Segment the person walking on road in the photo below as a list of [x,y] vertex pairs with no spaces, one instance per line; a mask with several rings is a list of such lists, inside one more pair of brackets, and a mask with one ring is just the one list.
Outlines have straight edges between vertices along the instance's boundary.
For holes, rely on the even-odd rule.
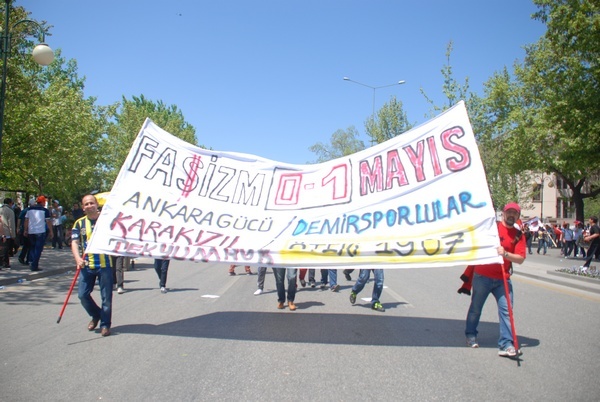
[[[238,265],[230,265],[229,271],[228,272],[230,276],[234,276],[236,275],[235,271],[235,267]],[[250,266],[245,266],[245,271],[247,275],[253,275],[253,273],[251,270]]]
[[254,295],[260,295],[263,293],[264,289],[264,284],[267,270],[267,266],[260,266],[262,267],[258,267],[257,271],[258,275],[257,280],[257,289],[254,293]]
[[543,250],[543,254],[546,255],[547,253],[548,243],[549,239],[549,235],[546,229],[542,225],[538,230],[538,243],[537,254],[540,254],[540,250],[544,249]]
[[159,285],[160,291],[164,294],[168,292],[166,285],[167,281],[168,271],[170,260],[166,259],[154,259],[154,268],[157,275],[159,279]]
[[359,276],[352,289],[350,295],[350,302],[354,305],[356,301],[357,294],[361,292],[368,281],[370,277],[370,272],[373,271],[374,277],[374,283],[371,302],[372,304],[371,308],[376,311],[385,312],[385,309],[380,302],[380,298],[384,284],[384,274],[383,269],[360,269]]
[[502,215],[503,219],[498,225],[500,244],[497,249],[497,254],[503,257],[503,264],[498,263],[474,266],[474,274],[472,282],[472,297],[466,320],[466,327],[465,331],[467,346],[474,348],[480,347],[477,340],[478,331],[477,329],[484,304],[489,294],[493,295],[497,302],[499,322],[498,356],[515,357],[518,353],[514,346],[514,342],[511,329],[508,300],[505,295],[509,294],[511,306],[513,299],[512,284],[509,277],[506,282],[509,290],[505,290],[504,275],[509,276],[512,270],[512,263],[521,264],[526,260],[526,241],[521,231],[514,226],[520,216],[521,209],[517,203],[512,202],[505,205]]
[[293,312],[297,308],[294,303],[297,286],[296,282],[297,276],[297,268],[279,268],[273,267],[273,272],[275,277],[278,299],[278,309],[284,309],[284,305],[286,298],[285,280],[287,279],[288,288],[287,293],[287,298],[289,310]]
[[[100,322],[101,334],[104,337],[111,335],[113,280],[110,255],[85,253],[88,242],[91,238],[99,215],[98,203],[94,195],[85,195],[82,202],[85,215],[74,223],[72,230],[71,250],[75,260],[77,268],[80,272],[80,278],[78,290],[78,296],[84,309],[92,318],[87,327],[88,331],[94,331]],[[97,280],[99,283],[102,307],[98,306],[91,295]]]

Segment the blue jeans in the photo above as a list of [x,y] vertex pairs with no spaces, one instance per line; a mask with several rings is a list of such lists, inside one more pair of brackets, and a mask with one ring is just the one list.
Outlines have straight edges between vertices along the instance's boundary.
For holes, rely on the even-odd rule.
[[322,285],[326,285],[328,281],[328,276],[329,270],[327,269],[320,269],[321,275],[321,283]]
[[30,247],[29,254],[30,267],[32,271],[38,270],[39,266],[39,262],[43,249],[46,239],[46,233],[39,234],[29,234]]
[[[477,329],[483,307],[487,298],[490,293],[495,297],[498,307],[499,325],[499,332],[498,347],[502,349],[513,345],[513,341],[505,289],[504,284],[502,279],[494,279],[475,274],[472,283],[472,297],[466,321],[466,327],[465,334],[468,338],[473,337],[477,337],[478,333]],[[510,280],[507,280],[509,291],[512,306],[513,299],[512,284]]]
[[[80,269],[80,277],[78,291],[78,296],[82,305],[88,314],[95,320],[99,319],[101,328],[111,328],[113,281],[111,268],[99,268],[91,269],[87,266]],[[91,296],[97,278],[99,283],[102,302],[102,308],[98,306]]]
[[337,285],[337,269],[329,269],[328,272],[329,281],[330,287],[333,287]]
[[166,287],[166,285],[170,260],[166,259],[155,259],[154,262],[154,268],[157,275],[159,279],[159,287]]
[[538,241],[538,245],[537,252],[539,255],[540,249],[544,248],[543,249],[543,254],[545,255],[547,252],[547,241],[542,239],[539,239]]
[[383,269],[360,269],[359,276],[351,291],[357,294],[361,292],[368,281],[370,277],[370,272],[373,271],[374,275],[374,283],[371,303],[380,302],[380,297],[383,289],[384,279],[384,273]]
[[278,297],[278,302],[283,303],[286,299],[286,293],[285,288],[284,277],[286,277],[286,269],[287,269],[287,279],[288,285],[287,300],[292,302],[295,300],[296,288],[296,284],[297,268],[277,268],[273,267],[273,271],[275,279]]

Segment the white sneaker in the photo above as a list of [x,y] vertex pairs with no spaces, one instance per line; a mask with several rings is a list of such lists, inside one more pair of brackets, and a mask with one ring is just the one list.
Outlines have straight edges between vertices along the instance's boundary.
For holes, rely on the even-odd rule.
[[123,288],[124,287],[118,287],[117,292],[119,294],[123,294],[125,292]]
[[161,293],[165,294],[166,292],[167,294],[167,289],[165,287],[161,287],[160,289]]
[[254,293],[254,295],[261,295],[263,291],[262,289],[257,289]]

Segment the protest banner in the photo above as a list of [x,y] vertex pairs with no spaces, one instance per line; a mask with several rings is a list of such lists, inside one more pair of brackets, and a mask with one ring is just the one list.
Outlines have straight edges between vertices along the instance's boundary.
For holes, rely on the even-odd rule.
[[319,164],[295,165],[278,162],[247,154],[202,149],[182,141],[163,130],[147,119],[141,129],[106,201],[86,252],[247,265],[290,267],[409,268],[435,267],[502,262],[495,249],[499,244],[495,214],[479,153],[464,103],[460,102],[436,118],[390,140],[349,156]]

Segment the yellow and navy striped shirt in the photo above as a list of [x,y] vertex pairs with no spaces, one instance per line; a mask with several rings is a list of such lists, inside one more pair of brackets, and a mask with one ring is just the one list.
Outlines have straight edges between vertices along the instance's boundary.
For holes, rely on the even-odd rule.
[[[86,215],[76,221],[73,226],[71,239],[79,241],[80,252],[84,254],[88,241],[91,239],[96,220],[90,220]],[[90,269],[101,268],[111,268],[111,259],[109,255],[101,254],[85,254],[84,257]]]

